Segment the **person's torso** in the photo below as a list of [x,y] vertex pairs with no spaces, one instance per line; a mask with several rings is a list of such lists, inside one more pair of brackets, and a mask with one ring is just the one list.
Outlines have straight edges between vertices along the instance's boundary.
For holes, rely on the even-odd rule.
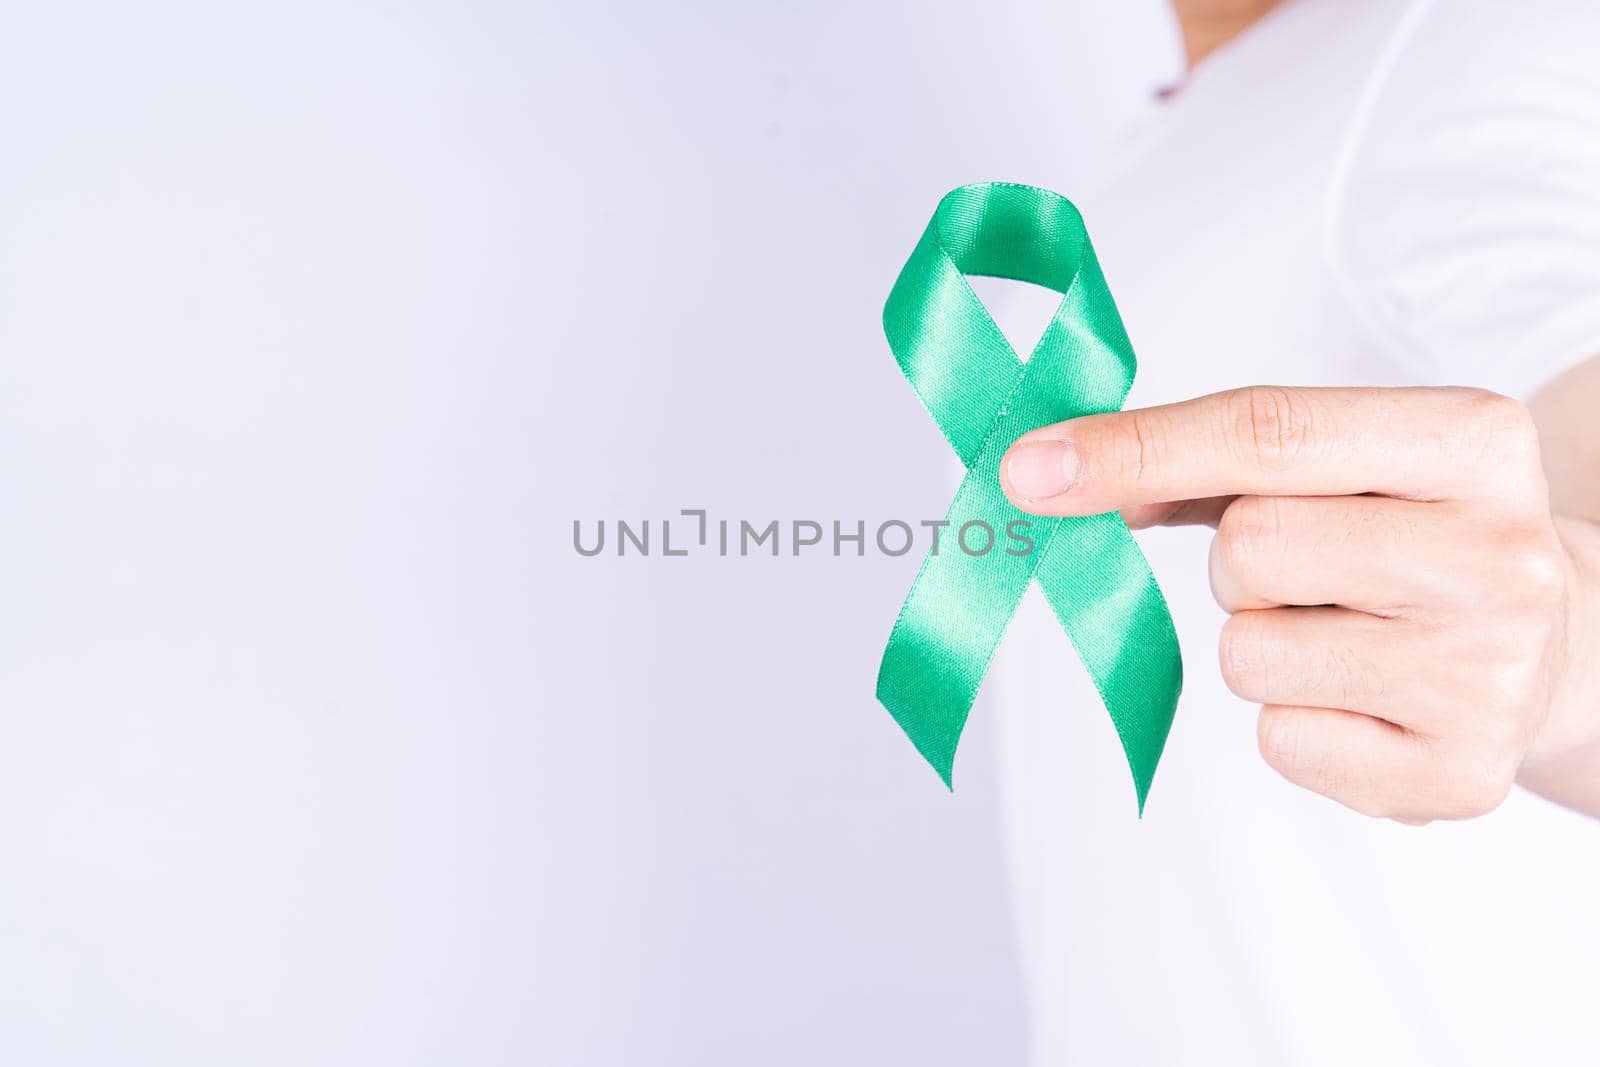
[[[1523,793],[1485,820],[1417,829],[1367,819],[1281,781],[1257,756],[1255,709],[1225,691],[1216,664],[1216,639],[1223,616],[1210,597],[1206,564],[1209,530],[1153,530],[1139,536],[1175,615],[1185,660],[1185,692],[1142,822],[1114,730],[1066,637],[1034,590],[1013,624],[993,665],[990,708],[1000,719],[1003,795],[1018,928],[1038,1063],[1489,1064],[1574,1061],[1569,1041],[1583,1041],[1592,994],[1567,978],[1591,969],[1600,940],[1590,901],[1600,870],[1593,824]],[[1079,204],[1140,362],[1129,406],[1157,404],[1251,383],[1390,386],[1420,381],[1369,334],[1329,251],[1339,189],[1353,119],[1413,5],[1389,0],[1314,0],[1288,5],[1216,58],[1136,136],[1133,150],[1098,189],[1067,191]]]

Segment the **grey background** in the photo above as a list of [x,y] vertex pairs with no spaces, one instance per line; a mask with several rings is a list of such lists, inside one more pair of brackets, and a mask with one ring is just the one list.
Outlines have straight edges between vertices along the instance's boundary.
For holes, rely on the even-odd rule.
[[1020,1061],[1024,1038],[981,708],[947,795],[871,697],[878,657],[918,558],[578,559],[570,520],[661,517],[695,505],[732,518],[937,518],[954,485],[947,449],[894,367],[877,326],[882,299],[940,193],[994,176],[1070,188],[1171,56],[1156,2],[596,3],[5,4],[0,27],[0,1037],[0,1062],[19,1064],[1000,1064]]

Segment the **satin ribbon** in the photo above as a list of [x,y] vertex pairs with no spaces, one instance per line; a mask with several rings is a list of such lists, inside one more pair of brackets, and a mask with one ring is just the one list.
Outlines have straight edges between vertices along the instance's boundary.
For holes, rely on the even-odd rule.
[[[1009,446],[1023,433],[1057,421],[1120,409],[1134,378],[1135,358],[1076,207],[1048,190],[1006,182],[959,187],[944,197],[890,293],[884,312],[884,332],[902,371],[968,470],[946,515],[951,532],[978,521],[1001,533],[1014,520],[1030,521],[1034,552],[1014,556],[997,546],[977,556],[945,543],[927,555],[891,633],[878,676],[877,696],[949,787],[958,740],[989,663],[1031,580],[1036,581],[1097,687],[1119,735],[1133,776],[1141,814],[1181,690],[1181,659],[1171,616],[1145,558],[1117,512],[1067,519],[1031,517],[1012,506],[1000,490],[999,465]],[[1039,284],[1062,295],[1061,303],[1026,363],[1018,358],[966,280],[971,274]]]

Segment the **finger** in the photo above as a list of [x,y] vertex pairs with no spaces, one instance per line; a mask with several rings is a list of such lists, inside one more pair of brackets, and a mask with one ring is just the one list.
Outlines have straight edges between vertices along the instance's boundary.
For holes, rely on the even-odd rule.
[[1219,663],[1225,685],[1240,697],[1254,703],[1296,705],[1356,711],[1411,728],[1438,722],[1424,677],[1419,679],[1405,624],[1339,608],[1276,608],[1236,613],[1224,624],[1219,643]]
[[1290,782],[1334,800],[1362,814],[1418,823],[1434,816],[1427,798],[1437,790],[1437,761],[1425,742],[1392,723],[1347,711],[1270,704],[1262,707],[1258,721],[1258,747],[1265,762]]
[[1136,505],[1122,510],[1122,518],[1131,529],[1141,529],[1157,526],[1179,526],[1202,525],[1216,528],[1226,507],[1236,498],[1230,496],[1142,505]]
[[1542,488],[1536,435],[1526,410],[1512,400],[1482,391],[1458,389],[1310,389],[1261,386],[1215,394],[1171,405],[1088,416],[1035,430],[1016,441],[1001,466],[1002,487],[1018,508],[1044,515],[1085,515],[1149,504],[1230,495],[1353,495],[1372,493],[1422,500],[1487,496],[1533,499]]
[[1270,704],[1262,707],[1258,721],[1258,746],[1265,761],[1290,781],[1365,814],[1417,825],[1432,819],[1465,819],[1487,814],[1505,800],[1516,778],[1516,760],[1488,758],[1470,745],[1451,745],[1423,737],[1384,721],[1348,711]]
[[1241,496],[1223,511],[1210,551],[1210,581],[1218,603],[1229,612],[1285,605],[1337,605],[1385,615],[1404,613],[1420,605],[1450,602],[1471,591],[1460,577],[1474,574],[1481,563],[1464,552],[1456,532],[1462,525],[1457,507],[1448,503],[1423,503],[1380,497],[1285,497]]

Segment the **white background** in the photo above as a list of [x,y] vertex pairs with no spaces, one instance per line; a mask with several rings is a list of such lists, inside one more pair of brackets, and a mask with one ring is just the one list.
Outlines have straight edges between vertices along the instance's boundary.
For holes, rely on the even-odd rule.
[[1073,179],[1172,59],[1157,0],[762,3],[7,4],[0,25],[0,1004],[0,1063],[95,1064],[1006,1064],[1021,1060],[1024,1022],[992,803],[989,724],[979,706],[949,796],[871,696],[878,658],[918,558],[582,559],[571,548],[571,520],[662,518],[696,505],[733,519],[937,519],[953,488],[948,450],[895,368],[877,324],[883,297],[942,191],[966,181],[1005,177],[1072,191]]

